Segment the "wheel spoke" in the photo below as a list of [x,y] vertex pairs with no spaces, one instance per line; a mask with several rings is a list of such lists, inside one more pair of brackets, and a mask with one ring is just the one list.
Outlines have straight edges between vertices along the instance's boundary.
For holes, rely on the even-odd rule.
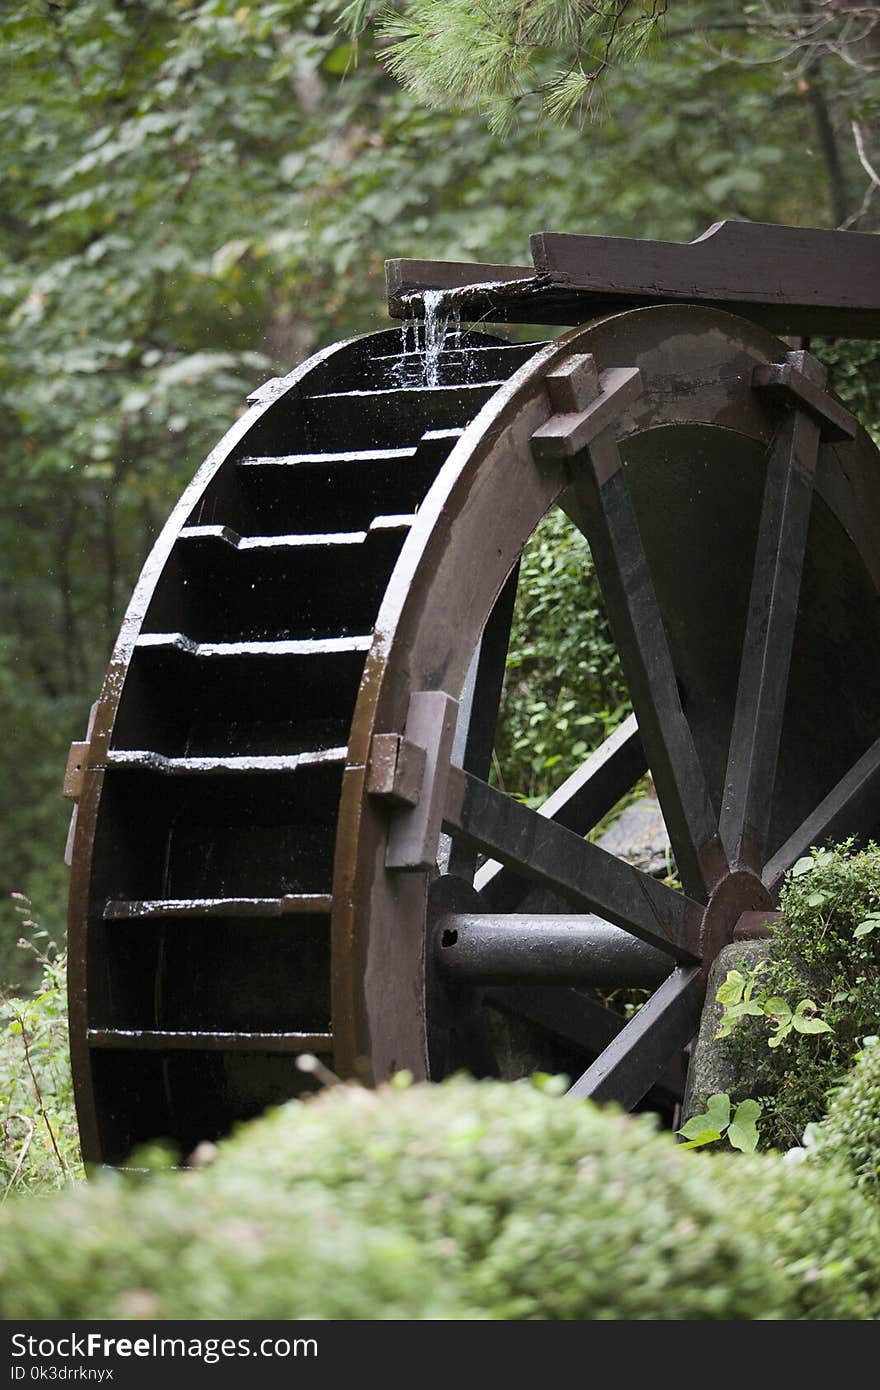
[[844,776],[816,808],[801,824],[767,864],[763,876],[765,885],[771,893],[777,890],[786,871],[814,845],[820,845],[829,840],[839,840],[862,830],[876,820],[876,809],[880,791],[880,737]]
[[483,999],[527,1019],[589,1053],[599,1054],[611,1043],[625,1025],[621,1016],[588,995],[572,987],[555,986],[493,986],[483,991]]
[[[483,991],[483,999],[535,1024],[589,1053],[599,1054],[614,1041],[626,1025],[622,1016],[580,990],[568,987],[517,987],[493,987]],[[674,1066],[674,1059],[661,1070],[654,1088],[675,1100],[681,1100],[684,1079],[683,1068]]]
[[629,1110],[642,1099],[660,1075],[669,1059],[686,1045],[698,1027],[705,983],[698,967],[677,968],[566,1094],[574,1098],[590,1098],[596,1101],[615,1101]]
[[589,463],[575,470],[575,481],[566,499],[566,507],[589,541],[612,628],[682,883],[692,896],[702,898],[725,873],[727,865],[698,752],[683,711],[672,658],[617,443],[607,431],[589,446]]
[[451,769],[443,829],[461,836],[468,844],[514,867],[521,875],[553,889],[578,906],[582,906],[680,960],[693,961],[699,957],[699,926],[702,914],[699,904],[643,873],[458,768]]
[[760,871],[764,864],[800,590],[813,493],[813,482],[820,436],[818,423],[803,412],[794,409],[771,450],[768,465],[720,821],[721,837],[731,864],[741,864]]
[[[608,813],[646,772],[647,766],[635,717],[630,715],[537,810],[537,814],[581,835],[585,834]],[[482,892],[486,905],[493,911],[515,911],[533,886],[512,870],[495,861],[490,861],[479,870],[474,885]]]
[[[463,692],[453,751],[453,759],[479,778],[487,778],[489,774],[519,575],[518,563],[505,583],[486,624]],[[460,843],[451,842],[444,871],[469,879],[473,877],[476,862],[474,854]]]

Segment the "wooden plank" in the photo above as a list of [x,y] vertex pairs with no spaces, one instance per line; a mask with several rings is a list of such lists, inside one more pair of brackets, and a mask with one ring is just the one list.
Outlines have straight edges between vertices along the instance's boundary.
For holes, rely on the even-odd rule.
[[743,222],[725,221],[714,224],[692,243],[679,243],[614,237],[540,233],[530,239],[536,272],[568,283],[569,288],[610,297],[638,297],[644,302],[682,301],[714,304],[758,318],[777,332],[837,332],[852,336],[874,336],[880,332],[880,240],[872,234]]
[[318,657],[368,651],[372,642],[372,635],[297,639],[259,640],[231,642],[198,642],[179,632],[142,634],[137,640],[136,649],[140,652],[151,649],[174,651],[203,660],[219,659],[224,660],[252,657]]
[[566,1094],[572,1098],[588,1098],[598,1101],[615,1101],[629,1110],[646,1095],[663,1071],[670,1058],[685,1046],[698,1028],[704,992],[704,979],[699,968],[677,968]]
[[386,851],[386,867],[390,869],[430,869],[435,865],[446,787],[446,779],[457,720],[458,702],[442,691],[418,691],[411,694],[404,737],[408,742],[425,751],[424,780],[425,791],[416,804],[393,813]]
[[[506,666],[520,568],[518,562],[508,577],[486,623],[468,673],[462,695],[451,759],[474,775],[485,780],[489,778]],[[477,867],[477,853],[459,842],[448,840],[441,847],[441,860],[444,847],[448,852],[444,871],[472,881]]]
[[93,1028],[88,1030],[87,1037],[90,1047],[103,1049],[149,1051],[204,1051],[292,1053],[329,1051],[332,1047],[333,1033],[266,1032],[192,1031],[129,1029],[103,1029]]
[[147,770],[165,776],[197,776],[217,774],[270,774],[282,772],[296,772],[305,767],[324,765],[344,765],[347,753],[345,746],[319,750],[312,750],[290,755],[249,755],[233,756],[169,757],[153,750],[110,750],[107,755],[106,764],[108,770]]
[[286,916],[329,914],[332,908],[332,896],[328,894],[290,894],[275,898],[208,898],[143,900],[121,899],[108,900],[103,913],[103,920],[121,922],[148,920],[199,920],[209,924],[213,918],[240,918],[275,919]]
[[603,432],[617,421],[625,408],[640,396],[645,388],[638,368],[618,368],[603,372],[597,383],[597,396],[590,404],[576,411],[553,415],[532,436],[531,445],[533,454],[538,462],[575,458]]
[[846,442],[856,438],[859,427],[854,415],[824,390],[825,371],[817,361],[812,359],[815,369],[811,376],[798,369],[797,360],[810,356],[802,352],[788,353],[788,360],[782,363],[759,365],[753,371],[754,388],[779,397],[790,406],[800,407],[818,423],[822,442]]
[[389,303],[404,313],[406,296],[421,293],[426,289],[448,290],[472,286],[476,283],[492,284],[534,279],[534,271],[531,265],[502,265],[449,261],[427,261],[405,258],[396,258],[385,261],[386,287]]

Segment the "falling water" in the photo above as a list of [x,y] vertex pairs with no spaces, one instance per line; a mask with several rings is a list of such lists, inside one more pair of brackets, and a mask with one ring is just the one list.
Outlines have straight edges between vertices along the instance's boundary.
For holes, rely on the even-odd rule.
[[[434,387],[441,385],[441,357],[453,344],[460,345],[461,321],[460,309],[455,303],[444,310],[445,291],[427,290],[407,297],[405,301],[405,313],[401,327],[401,358],[395,369],[395,382],[399,385]],[[420,359],[415,372],[411,365],[414,355],[420,351]],[[422,322],[420,326],[416,316],[416,305],[421,309]]]
[[404,387],[415,384],[412,374],[411,363],[418,349],[418,330],[413,305],[413,298],[408,296],[404,302],[404,314],[401,325],[401,335],[400,358],[391,371],[395,386]]
[[442,312],[444,292],[437,290],[428,290],[423,292],[422,298],[424,317],[423,383],[426,387],[437,387],[440,383],[440,358],[450,331],[460,333],[460,315],[457,310]]

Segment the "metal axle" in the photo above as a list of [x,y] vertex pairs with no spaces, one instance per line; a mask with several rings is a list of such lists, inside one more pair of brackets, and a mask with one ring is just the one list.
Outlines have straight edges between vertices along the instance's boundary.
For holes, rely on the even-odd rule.
[[446,914],[437,923],[434,946],[436,962],[443,971],[474,984],[510,984],[523,982],[593,986],[626,986],[654,988],[668,976],[674,963],[671,957],[594,915],[498,915],[492,914]]

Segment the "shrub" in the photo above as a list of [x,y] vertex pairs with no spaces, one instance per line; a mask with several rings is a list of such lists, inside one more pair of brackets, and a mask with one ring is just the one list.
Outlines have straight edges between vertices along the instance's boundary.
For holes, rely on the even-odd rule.
[[663,1319],[869,1318],[880,1314],[880,1217],[835,1167],[788,1165],[778,1158],[687,1154],[649,1121],[544,1094],[530,1083],[476,1083],[457,1078],[441,1085],[369,1092],[346,1086],[277,1110],[221,1145],[214,1161],[192,1173],[159,1173],[141,1182],[113,1174],[55,1197],[12,1201],[0,1212],[1,1314],[3,1318],[209,1317]]
[[37,930],[31,935],[42,944],[38,948],[32,941],[22,940],[19,944],[34,954],[41,973],[39,988],[33,996],[14,998],[0,995],[0,1123],[3,1137],[0,1146],[0,1200],[17,1188],[50,1189],[58,1187],[80,1171],[78,1137],[74,1109],[66,1013],[66,955]]
[[746,1017],[737,1022],[727,1044],[735,1058],[740,1082],[734,1094],[759,1099],[763,1108],[760,1130],[762,1146],[787,1149],[799,1143],[807,1125],[819,1121],[825,1113],[829,1091],[849,1069],[865,1035],[876,1034],[880,1020],[880,927],[862,930],[880,908],[880,849],[875,843],[856,853],[850,841],[831,849],[814,850],[788,873],[779,901],[781,919],[774,931],[766,966],[759,978],[763,993],[785,999],[793,1009],[804,997],[814,1001],[833,1032],[806,1035],[793,1030],[777,1048],[769,1049],[766,1019]]
[[840,1086],[834,1091],[826,1119],[814,1131],[809,1151],[810,1157],[821,1162],[839,1164],[851,1174],[861,1189],[876,1200],[880,1198],[880,1044],[875,1037],[859,1055],[855,1065]]

